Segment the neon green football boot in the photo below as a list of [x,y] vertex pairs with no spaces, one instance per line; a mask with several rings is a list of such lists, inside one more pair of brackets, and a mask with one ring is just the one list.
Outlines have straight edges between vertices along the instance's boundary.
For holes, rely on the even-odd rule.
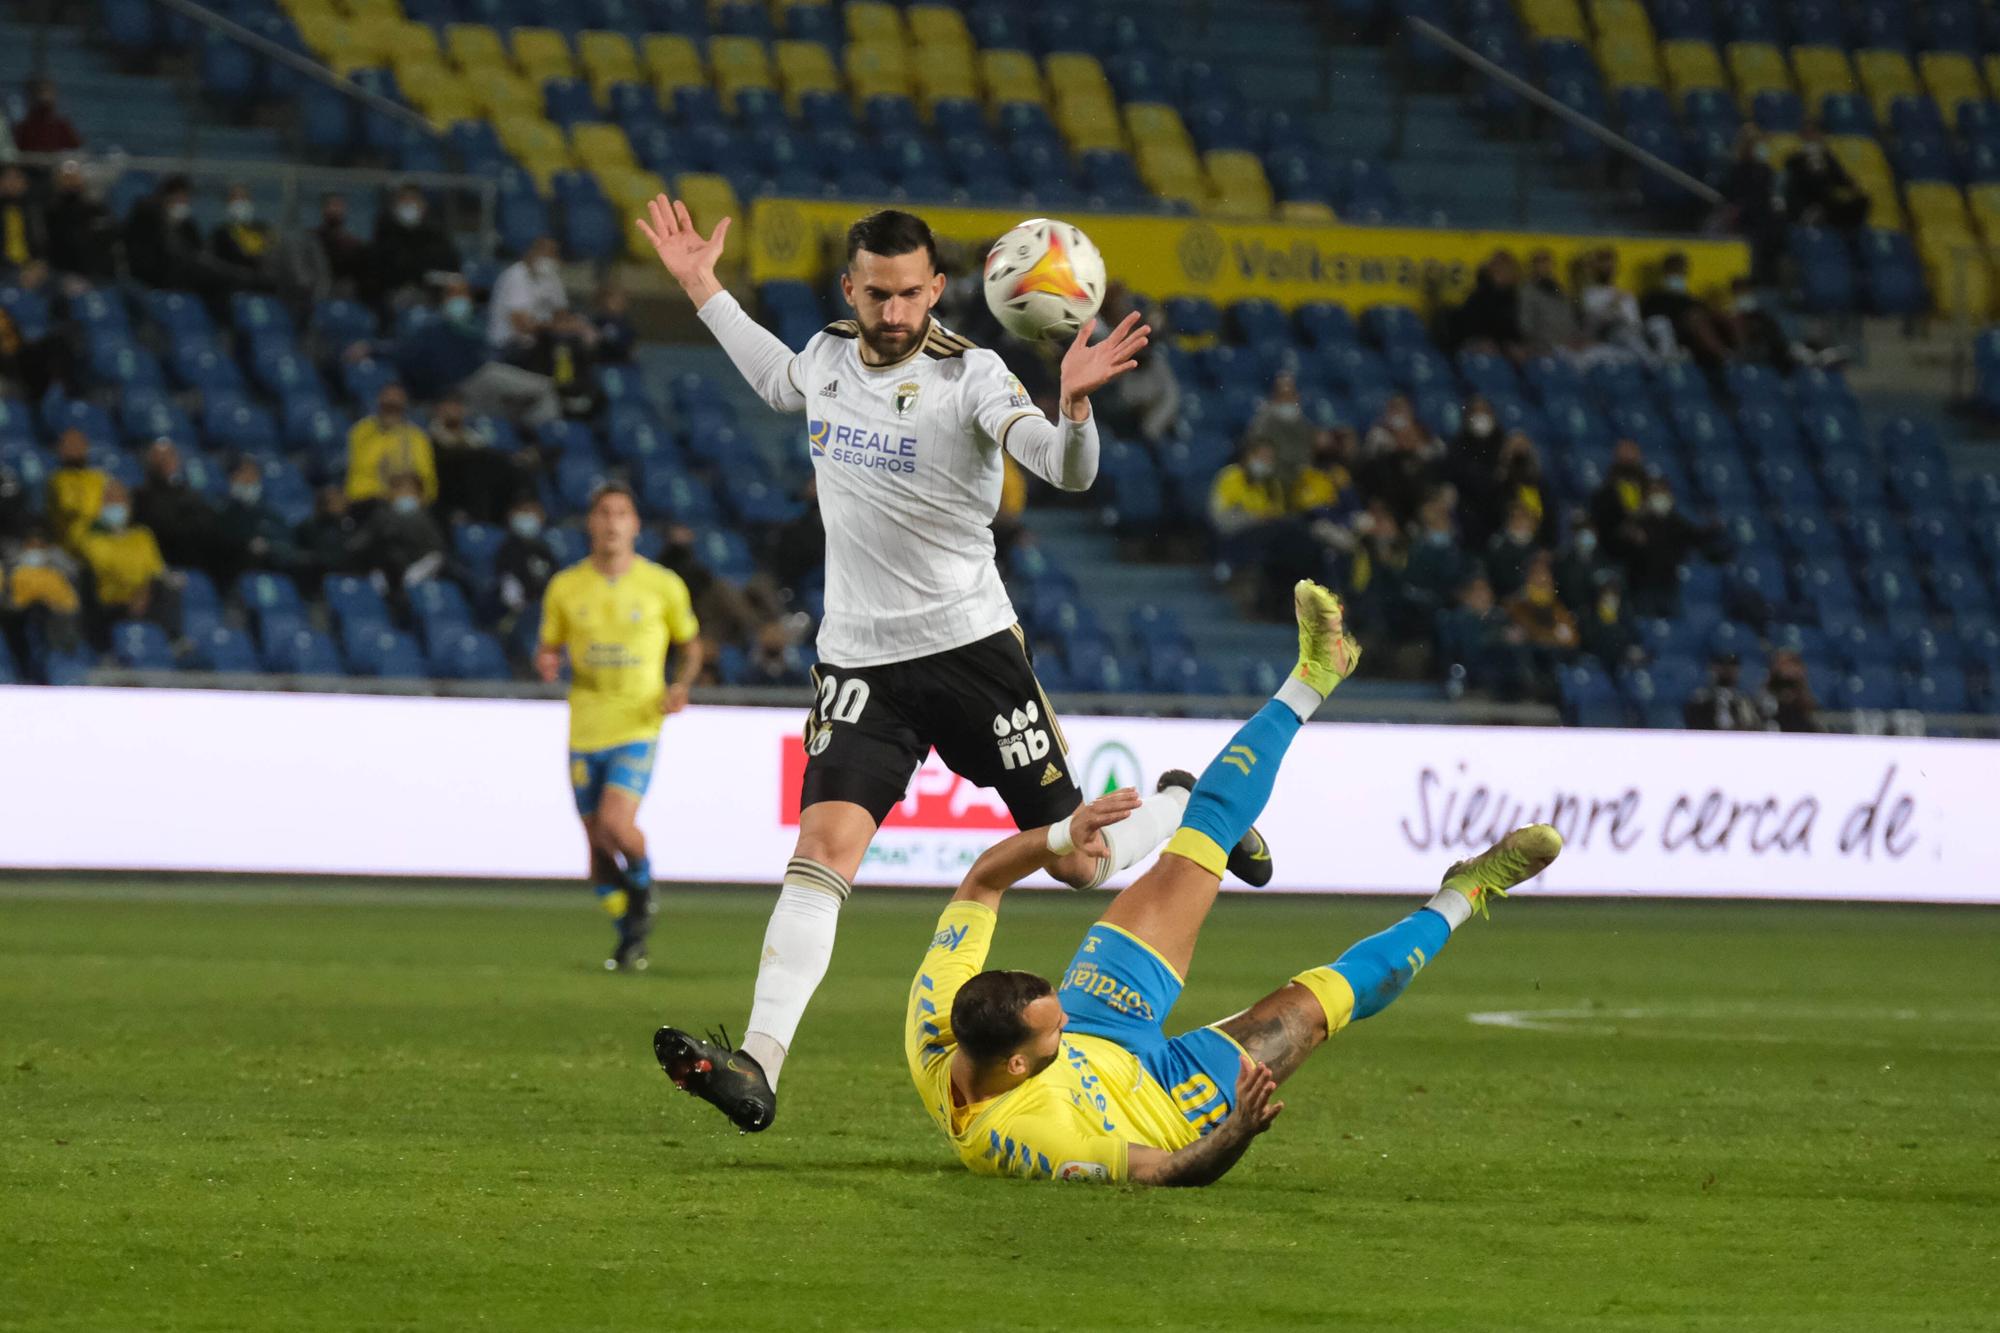
[[1323,696],[1328,694],[1356,669],[1362,650],[1359,642],[1345,631],[1343,608],[1339,597],[1308,579],[1295,583],[1294,596],[1299,639],[1299,657],[1294,674]]
[[1564,841],[1556,829],[1546,824],[1534,824],[1512,831],[1479,855],[1452,865],[1444,875],[1441,887],[1459,892],[1483,918],[1488,915],[1488,897],[1503,897],[1512,888],[1536,876],[1554,862],[1563,849]]

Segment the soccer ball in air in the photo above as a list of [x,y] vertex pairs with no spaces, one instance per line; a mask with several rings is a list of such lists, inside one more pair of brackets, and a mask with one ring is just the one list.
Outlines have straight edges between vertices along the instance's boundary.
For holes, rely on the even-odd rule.
[[1039,218],[1022,222],[999,238],[986,256],[983,288],[989,309],[1008,332],[1027,340],[1071,336],[1100,309],[1106,286],[1105,264],[1097,248],[1079,228],[1058,220]]

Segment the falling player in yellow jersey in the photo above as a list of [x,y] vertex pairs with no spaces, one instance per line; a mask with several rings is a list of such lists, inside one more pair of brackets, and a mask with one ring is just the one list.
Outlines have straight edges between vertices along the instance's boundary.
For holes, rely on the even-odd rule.
[[[638,555],[633,548],[641,526],[633,492],[613,482],[594,492],[587,513],[590,556],[555,575],[545,590],[536,666],[543,681],[556,681],[566,654],[571,672],[569,696],[569,769],[577,807],[589,845],[591,880],[601,903],[617,922],[616,944],[606,969],[643,970],[648,962],[646,941],[656,907],[645,838],[636,825],[637,810],[649,784],[662,719],[685,708],[704,657],[688,588],[676,574]],[[665,675],[669,649],[678,649],[678,667],[671,684]]]
[[1561,850],[1561,837],[1546,824],[1519,829],[1479,856],[1452,866],[1428,905],[1325,965],[1309,969],[1238,1015],[1170,1039],[1162,1033],[1218,888],[1226,854],[1266,803],[1288,742],[1321,701],[1354,667],[1361,649],[1344,633],[1338,599],[1304,581],[1296,588],[1301,650],[1297,668],[1272,701],[1241,729],[1196,784],[1178,831],[1154,866],[1118,896],[1087,934],[1059,986],[1028,972],[983,970],[1002,896],[1012,884],[1074,848],[1090,852],[1139,799],[1129,790],[1098,799],[1052,828],[1017,834],[980,857],[940,919],[909,996],[905,1041],[909,1070],[927,1110],[970,1170],[987,1175],[1188,1185],[1209,1184],[1228,1171],[1282,1110],[1275,1088],[1330,1036],[1388,1005],[1474,911],[1546,868]]

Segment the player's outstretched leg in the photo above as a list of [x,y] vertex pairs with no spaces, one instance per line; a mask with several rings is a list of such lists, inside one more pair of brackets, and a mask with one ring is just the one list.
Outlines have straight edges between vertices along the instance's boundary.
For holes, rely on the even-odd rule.
[[1545,870],[1560,853],[1564,840],[1550,825],[1531,825],[1511,832],[1480,855],[1454,864],[1446,873],[1439,890],[1426,905],[1394,925],[1351,946],[1332,963],[1303,972],[1287,986],[1215,1026],[1242,1046],[1252,1059],[1269,1066],[1281,1081],[1295,1071],[1313,1050],[1348,1023],[1372,1017],[1392,1003],[1474,912],[1486,916],[1490,901]]

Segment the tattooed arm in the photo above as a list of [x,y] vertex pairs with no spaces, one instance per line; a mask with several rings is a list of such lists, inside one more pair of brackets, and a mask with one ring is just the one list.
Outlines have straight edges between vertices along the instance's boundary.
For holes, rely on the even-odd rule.
[[1163,1185],[1202,1186],[1218,1180],[1240,1160],[1254,1138],[1268,1129],[1283,1109],[1284,1103],[1270,1100],[1278,1084],[1270,1068],[1244,1058],[1240,1066],[1234,1109],[1229,1117],[1211,1133],[1190,1146],[1173,1152],[1132,1144],[1128,1154],[1128,1178],[1135,1183]]

